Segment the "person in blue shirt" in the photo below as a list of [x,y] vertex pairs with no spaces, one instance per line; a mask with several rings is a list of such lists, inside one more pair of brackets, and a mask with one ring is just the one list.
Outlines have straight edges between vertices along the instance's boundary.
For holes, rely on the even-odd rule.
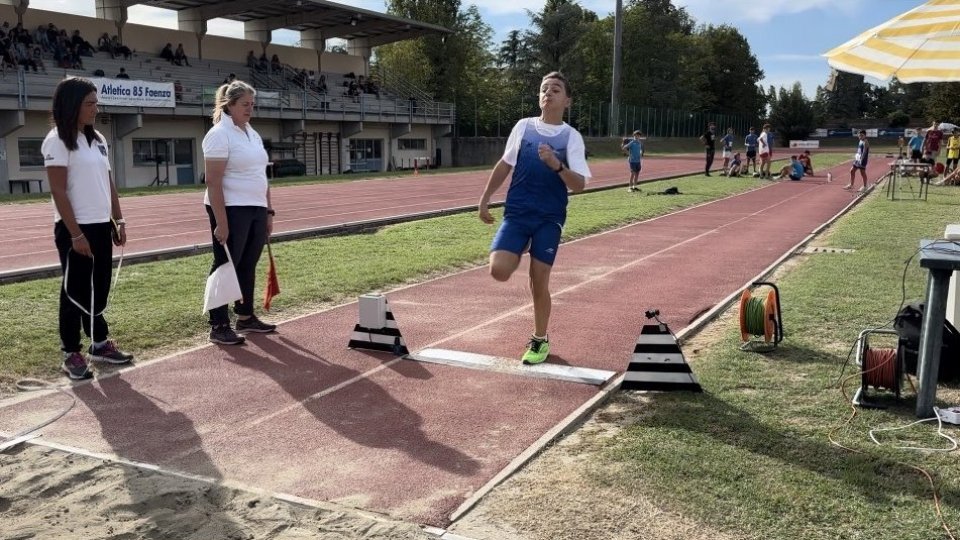
[[866,191],[868,182],[866,172],[870,149],[865,130],[860,130],[858,134],[859,141],[853,164],[850,170],[850,182],[842,189],[851,190],[855,184],[855,173],[859,170],[863,185],[858,191],[862,192]]
[[746,158],[745,164],[746,168],[744,169],[743,174],[749,174],[749,167],[751,163],[753,163],[754,173],[758,173],[756,159],[757,155],[758,137],[755,132],[755,128],[751,126],[748,134],[745,138]]
[[728,170],[730,161],[733,155],[734,136],[734,132],[733,128],[727,128],[726,133],[720,140],[722,144],[723,172],[722,170],[721,175],[725,175],[727,170]]
[[583,137],[562,119],[571,102],[571,89],[566,79],[560,72],[552,72],[543,77],[539,90],[540,117],[522,118],[514,127],[507,141],[504,154],[491,173],[478,205],[478,218],[489,225],[495,221],[489,210],[489,200],[513,172],[505,200],[503,220],[493,239],[490,249],[489,272],[496,281],[506,282],[519,266],[522,254],[530,251],[529,275],[534,312],[534,330],[522,359],[523,364],[539,364],[547,359],[550,348],[547,330],[552,306],[549,282],[551,272],[557,253],[566,216],[568,192],[582,192],[591,174],[586,162]]
[[728,177],[738,177],[745,173],[742,172],[743,163],[741,159],[741,155],[738,151],[733,157],[730,162],[729,167],[726,172]]
[[924,130],[918,130],[910,139],[908,143],[910,150],[910,160],[915,163],[919,163],[923,155]]
[[802,163],[795,154],[789,159],[791,159],[790,163],[782,168],[779,175],[776,179],[788,178],[794,181],[798,181],[802,179],[804,175],[804,167]]
[[628,192],[639,191],[638,183],[638,177],[642,167],[642,159],[644,151],[644,146],[641,131],[637,130],[633,132],[633,139],[627,141],[623,144],[621,149],[628,152],[628,159],[630,174]]

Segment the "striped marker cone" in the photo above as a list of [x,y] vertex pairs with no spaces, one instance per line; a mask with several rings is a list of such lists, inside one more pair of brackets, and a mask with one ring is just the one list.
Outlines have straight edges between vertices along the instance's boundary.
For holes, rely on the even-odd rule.
[[364,349],[388,352],[401,356],[410,354],[395,319],[388,305],[384,299],[386,314],[385,326],[381,328],[367,328],[358,323],[353,330],[347,348],[356,349]]
[[676,339],[665,324],[643,325],[621,387],[624,390],[670,391],[684,391],[703,392],[685,359]]

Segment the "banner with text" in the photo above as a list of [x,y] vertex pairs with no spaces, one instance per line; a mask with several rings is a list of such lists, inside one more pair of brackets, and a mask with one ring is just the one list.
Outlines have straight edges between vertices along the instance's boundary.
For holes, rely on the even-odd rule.
[[174,83],[123,79],[93,78],[90,80],[97,86],[98,92],[99,105],[141,107],[154,107],[171,108],[175,107]]

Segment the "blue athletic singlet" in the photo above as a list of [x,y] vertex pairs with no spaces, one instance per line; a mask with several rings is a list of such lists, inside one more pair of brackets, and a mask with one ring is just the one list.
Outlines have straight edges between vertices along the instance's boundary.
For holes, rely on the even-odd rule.
[[568,199],[568,190],[558,173],[550,169],[539,157],[538,149],[540,144],[546,144],[552,147],[559,160],[568,167],[567,150],[570,126],[566,126],[552,137],[541,134],[536,128],[536,121],[532,120],[527,122],[520,144],[510,186],[507,193],[505,204],[505,218],[538,219],[554,222],[562,226],[565,222]]
[[864,141],[859,141],[857,151],[854,162],[854,167],[861,168],[866,168],[868,160],[869,154],[869,149],[866,145]]

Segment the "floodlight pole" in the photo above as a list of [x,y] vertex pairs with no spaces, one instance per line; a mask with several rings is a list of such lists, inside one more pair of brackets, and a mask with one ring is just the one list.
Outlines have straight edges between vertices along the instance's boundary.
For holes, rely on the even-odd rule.
[[619,119],[619,107],[621,84],[622,40],[622,0],[616,0],[613,52],[613,59],[611,101],[609,121],[609,136],[614,137],[620,134],[618,129]]

